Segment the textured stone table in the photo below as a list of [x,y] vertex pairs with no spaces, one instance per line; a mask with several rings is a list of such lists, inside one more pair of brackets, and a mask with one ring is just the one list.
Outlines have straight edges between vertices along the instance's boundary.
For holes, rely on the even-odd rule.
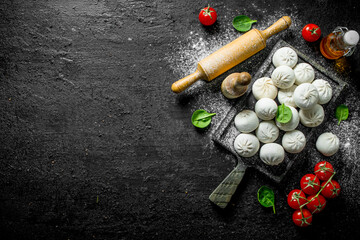
[[[319,24],[325,37],[337,26],[343,26],[360,31],[359,5],[357,1],[291,1],[215,1],[210,3],[218,11],[218,21],[213,27],[205,28],[200,25],[197,18],[199,11],[208,4],[202,1],[180,1],[50,0],[46,1],[2,0],[0,6],[0,239],[300,239],[315,237],[322,239],[352,239],[359,234],[360,204],[358,187],[360,183],[359,64],[360,49],[345,62],[345,71],[341,70],[340,62],[325,60],[319,52],[318,43],[306,43],[299,34],[303,26],[311,22]],[[208,196],[234,166],[234,158],[211,140],[212,135],[235,101],[226,100],[220,93],[220,84],[228,73],[244,71],[254,74],[279,39],[283,39],[308,55],[350,85],[348,90],[339,101],[349,106],[351,116],[339,126],[333,115],[322,127],[337,134],[341,140],[340,152],[330,158],[321,157],[314,148],[315,139],[307,145],[304,156],[281,184],[276,184],[257,171],[249,169],[227,209],[221,210],[209,202]],[[200,81],[178,96],[170,91],[171,83],[195,70],[196,61],[241,35],[230,25],[233,17],[244,14],[258,21],[253,28],[264,29],[284,15],[288,15],[294,20],[290,29],[268,40],[266,49],[209,83]],[[286,196],[291,189],[298,188],[301,176],[312,171],[314,164],[321,160],[329,160],[337,170],[336,178],[343,187],[341,195],[336,199],[329,201],[324,212],[314,217],[312,226],[305,229],[296,228],[291,220],[292,210],[287,206]],[[200,108],[217,113],[210,127],[204,131],[195,130],[190,121],[192,112]],[[275,190],[277,214],[259,205],[256,195],[258,188],[265,184]]]

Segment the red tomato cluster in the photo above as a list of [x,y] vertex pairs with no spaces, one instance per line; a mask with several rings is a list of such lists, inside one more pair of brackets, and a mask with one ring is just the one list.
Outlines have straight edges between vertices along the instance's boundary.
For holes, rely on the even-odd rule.
[[300,182],[301,190],[297,189],[292,190],[288,195],[287,199],[288,205],[292,208],[296,210],[293,214],[292,218],[294,223],[298,226],[303,227],[309,226],[312,221],[312,214],[319,213],[325,208],[326,204],[326,198],[328,199],[337,197],[339,194],[341,189],[339,183],[331,179],[335,173],[333,167],[328,161],[323,161],[316,164],[314,170],[315,175],[313,174],[307,174],[303,176]]

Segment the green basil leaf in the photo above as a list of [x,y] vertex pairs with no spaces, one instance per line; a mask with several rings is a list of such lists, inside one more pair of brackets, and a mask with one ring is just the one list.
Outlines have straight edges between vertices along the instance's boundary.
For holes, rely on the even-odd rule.
[[257,195],[258,199],[258,200],[262,206],[267,207],[273,207],[273,211],[275,215],[276,212],[275,211],[275,203],[274,205],[275,198],[273,190],[266,186],[262,186],[258,191]]
[[238,15],[240,16],[236,16],[233,20],[232,23],[235,29],[241,32],[246,32],[250,30],[253,23],[257,22],[257,20],[252,20],[248,17],[244,15]]
[[347,120],[349,114],[349,110],[347,106],[343,104],[339,105],[336,109],[335,116],[338,120],[338,125],[340,125],[340,122],[343,120]]
[[200,109],[194,112],[191,119],[192,123],[195,127],[201,128],[205,128],[206,127],[211,123],[212,117],[213,116],[217,114],[215,113],[208,113],[206,110]]
[[278,106],[277,112],[276,115],[276,120],[281,123],[286,123],[290,121],[292,117],[292,112],[290,108],[288,107],[283,103],[282,105]]

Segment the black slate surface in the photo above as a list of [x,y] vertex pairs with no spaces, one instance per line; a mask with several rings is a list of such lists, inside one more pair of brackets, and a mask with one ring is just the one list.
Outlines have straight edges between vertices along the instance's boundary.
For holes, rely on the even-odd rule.
[[[216,24],[209,28],[202,27],[196,18],[199,12],[208,2],[198,1],[152,1],[50,0],[46,1],[2,0],[0,7],[0,239],[259,239],[310,239],[355,239],[359,236],[360,204],[358,193],[360,171],[359,152],[360,137],[359,48],[353,56],[342,61],[324,60],[319,51],[319,42],[305,43],[300,34],[302,27],[309,22],[319,24],[325,37],[337,26],[343,26],[360,31],[359,5],[357,1],[246,1],[217,1],[209,2],[217,11],[219,16]],[[315,150],[314,141],[307,143],[311,146],[281,184],[272,183],[262,174],[249,169],[229,207],[222,211],[208,202],[208,196],[234,166],[234,158],[211,140],[215,129],[235,102],[225,99],[220,92],[221,81],[231,72],[246,71],[254,75],[279,38],[293,45],[350,85],[348,90],[338,102],[348,104],[351,116],[338,127],[336,118],[329,117],[329,121],[323,125],[324,131],[333,131],[341,140],[340,152],[330,158],[325,158]],[[209,83],[199,82],[182,94],[176,95],[169,90],[173,82],[194,70],[198,58],[241,35],[231,27],[232,18],[241,13],[259,21],[252,26],[263,30],[283,15],[291,16],[293,23],[290,29],[270,39],[266,49]],[[314,217],[312,226],[305,229],[296,228],[291,221],[292,210],[287,206],[286,195],[292,188],[298,188],[301,176],[312,171],[314,164],[321,160],[329,160],[337,170],[336,178],[342,186],[342,194],[329,202],[324,212]],[[191,113],[199,108],[218,113],[210,127],[204,131],[195,130],[190,121]],[[266,184],[275,190],[277,215],[260,206],[256,198],[257,188]]]

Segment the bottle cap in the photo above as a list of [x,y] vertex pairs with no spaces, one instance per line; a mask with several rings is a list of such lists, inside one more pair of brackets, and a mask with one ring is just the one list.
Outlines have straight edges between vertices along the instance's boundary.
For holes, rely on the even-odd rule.
[[359,35],[356,31],[352,30],[346,32],[343,39],[345,44],[351,46],[357,45],[357,44],[359,41]]

